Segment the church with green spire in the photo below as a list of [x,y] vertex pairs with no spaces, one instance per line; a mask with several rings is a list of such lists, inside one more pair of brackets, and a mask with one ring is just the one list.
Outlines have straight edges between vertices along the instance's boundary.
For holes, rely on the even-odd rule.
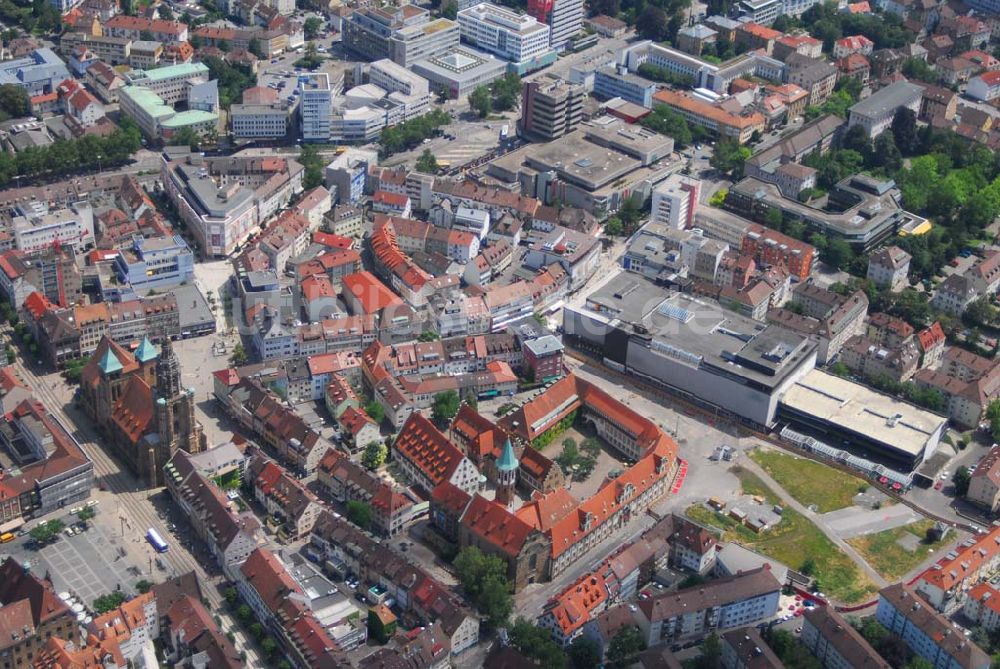
[[162,468],[179,447],[194,453],[205,449],[205,439],[202,427],[195,416],[193,390],[181,387],[180,364],[169,340],[164,340],[161,351],[145,336],[132,351],[105,335],[81,373],[81,402],[84,409],[107,439],[107,443],[127,462],[136,474],[152,485],[158,485],[162,478]]

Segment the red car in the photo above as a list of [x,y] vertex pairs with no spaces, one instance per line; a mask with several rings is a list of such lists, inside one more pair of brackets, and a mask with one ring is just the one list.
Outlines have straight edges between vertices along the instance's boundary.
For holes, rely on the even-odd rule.
[[939,481],[934,484],[934,489],[937,490],[941,490],[943,486],[943,481]]

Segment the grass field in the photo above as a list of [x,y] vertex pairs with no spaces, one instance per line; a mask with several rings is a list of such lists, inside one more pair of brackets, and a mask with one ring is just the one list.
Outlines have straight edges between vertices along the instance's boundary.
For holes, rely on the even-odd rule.
[[[853,561],[805,517],[790,509],[785,509],[780,524],[762,534],[757,534],[723,514],[699,504],[688,508],[686,514],[696,522],[722,530],[724,541],[732,541],[761,553],[797,570],[809,559],[817,566],[814,575],[824,593],[838,601],[846,603],[859,603],[878,589],[868,580]],[[732,471],[740,478],[744,493],[763,496],[771,503],[777,503],[778,497],[757,477],[737,466]]]
[[[925,519],[902,527],[895,528],[872,534],[855,537],[846,540],[864,557],[868,564],[889,581],[898,580],[927,560],[936,552],[955,539],[953,535],[949,535],[945,540],[932,543],[925,543],[926,530],[933,525],[933,521]],[[897,542],[908,533],[918,537],[921,541],[915,551],[909,551]]]
[[851,506],[853,497],[866,482],[861,479],[815,461],[790,455],[779,451],[754,449],[748,455],[757,463],[796,500],[806,506],[815,505],[817,512],[824,513]]

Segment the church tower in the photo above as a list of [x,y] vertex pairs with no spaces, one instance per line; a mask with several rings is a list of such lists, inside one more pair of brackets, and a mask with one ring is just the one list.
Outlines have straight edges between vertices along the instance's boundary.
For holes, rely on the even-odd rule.
[[509,438],[506,438],[500,458],[496,461],[497,473],[497,484],[496,501],[511,510],[513,503],[519,463]]
[[162,477],[162,468],[179,447],[193,454],[203,451],[205,439],[202,426],[197,421],[194,406],[194,388],[181,388],[180,362],[173,350],[169,339],[164,339],[161,352],[155,366],[155,409],[158,443],[150,447],[150,453],[144,468],[152,482],[159,482]]
[[140,374],[144,381],[152,388],[156,388],[156,370],[159,353],[156,348],[147,337],[144,337],[138,348],[135,350],[134,356],[140,368]]

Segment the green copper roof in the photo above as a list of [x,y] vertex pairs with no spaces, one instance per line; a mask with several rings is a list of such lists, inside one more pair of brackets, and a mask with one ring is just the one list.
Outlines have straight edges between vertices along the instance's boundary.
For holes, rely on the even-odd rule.
[[114,354],[110,346],[105,350],[104,354],[98,363],[100,370],[105,374],[121,371],[123,368],[122,364]]
[[144,337],[136,351],[135,354],[136,359],[141,363],[149,362],[158,356],[158,352],[154,345],[150,341],[148,337]]
[[512,471],[518,468],[519,463],[514,453],[510,439],[508,438],[505,442],[501,456],[497,462],[497,469],[500,471]]

